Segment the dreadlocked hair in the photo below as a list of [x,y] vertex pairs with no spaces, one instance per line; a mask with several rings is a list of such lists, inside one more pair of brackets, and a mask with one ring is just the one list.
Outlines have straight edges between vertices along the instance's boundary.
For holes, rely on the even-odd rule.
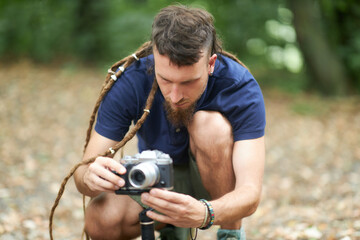
[[[123,59],[113,64],[111,68],[109,70],[102,88],[100,92],[100,95],[96,103],[91,116],[90,118],[89,127],[88,127],[86,139],[83,152],[86,148],[89,142],[93,126],[98,109],[101,103],[101,102],[107,93],[111,88],[115,82],[110,76],[115,75],[117,79],[122,73],[122,71],[114,72],[121,66],[125,69],[135,61],[137,60],[134,56],[134,55],[129,55]],[[152,46],[150,41],[146,42],[136,51],[135,56],[138,58],[141,58],[147,56],[152,53]],[[154,85],[155,83],[157,81],[154,81]]]
[[[88,145],[95,120],[96,115],[98,111],[100,104],[106,95],[113,85],[117,78],[119,78],[123,71],[135,61],[139,59],[147,56],[152,53],[152,46],[150,41],[143,44],[133,55],[128,56],[121,60],[113,64],[109,70],[100,92],[100,95],[96,102],[89,122],[89,126],[87,130],[87,134],[84,147],[84,152]],[[118,143],[114,146],[99,156],[108,157],[114,157],[115,153],[121,148],[130,140],[134,137],[136,133],[140,128],[146,119],[150,112],[150,109],[152,105],[156,91],[158,87],[156,79],[153,84],[146,102],[144,112],[133,128],[131,128],[124,138]],[[50,239],[53,240],[52,228],[54,212],[57,207],[64,192],[66,184],[80,166],[89,164],[95,161],[98,156],[96,156],[89,159],[85,159],[77,164],[69,171],[68,175],[64,178],[62,182],[56,198],[52,207],[49,219],[49,231]],[[120,66],[122,70],[116,71]],[[85,201],[83,201],[84,207],[85,209]],[[88,239],[86,232],[86,239]],[[83,195],[83,200],[85,199]]]

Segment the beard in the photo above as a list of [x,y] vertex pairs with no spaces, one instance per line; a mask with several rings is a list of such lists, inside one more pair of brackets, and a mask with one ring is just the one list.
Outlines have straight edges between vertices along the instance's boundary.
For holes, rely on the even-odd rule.
[[176,127],[183,127],[183,126],[187,127],[190,123],[192,119],[194,114],[197,101],[193,102],[191,105],[186,108],[182,109],[183,108],[175,109],[172,107],[169,99],[165,99],[164,103],[164,107],[166,111],[167,115],[167,118],[171,123],[173,125]]

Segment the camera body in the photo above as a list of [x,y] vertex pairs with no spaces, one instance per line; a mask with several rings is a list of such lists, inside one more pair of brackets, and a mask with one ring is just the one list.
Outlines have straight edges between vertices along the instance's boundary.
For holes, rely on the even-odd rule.
[[115,172],[119,176],[123,178],[125,182],[125,185],[119,189],[115,191],[116,194],[133,195],[138,195],[143,192],[147,192],[154,188],[161,188],[169,190],[173,189],[173,162],[169,155],[157,150],[146,150],[140,153],[139,153],[134,156],[125,156],[121,159],[121,163],[127,170],[125,174],[121,175]]

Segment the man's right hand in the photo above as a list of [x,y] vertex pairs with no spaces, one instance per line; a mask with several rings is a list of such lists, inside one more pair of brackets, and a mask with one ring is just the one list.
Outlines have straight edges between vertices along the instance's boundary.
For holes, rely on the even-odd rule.
[[123,187],[125,183],[123,179],[111,171],[114,171],[122,175],[126,173],[126,168],[118,162],[111,158],[105,157],[97,157],[95,161],[89,165],[85,172],[83,176],[83,181],[90,190],[94,192],[113,192],[121,187]]
[[[111,158],[105,157],[97,157],[94,162],[88,165],[83,165],[78,168],[74,173],[74,178],[76,186],[79,192],[87,196],[91,197],[95,197],[103,192],[113,192],[123,186],[124,186],[124,180],[111,171],[115,171],[121,175],[125,173],[126,169],[118,162]],[[83,161],[95,156],[99,156],[105,152],[111,147],[115,146],[118,142],[115,141],[102,136],[95,131],[94,131],[91,136],[90,140],[86,149],[85,150],[82,160]]]

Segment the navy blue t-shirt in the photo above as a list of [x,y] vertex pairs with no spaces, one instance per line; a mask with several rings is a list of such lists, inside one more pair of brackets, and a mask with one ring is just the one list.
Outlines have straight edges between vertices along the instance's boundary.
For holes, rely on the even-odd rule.
[[[215,69],[213,75],[209,77],[207,87],[197,103],[196,110],[211,110],[220,112],[227,118],[232,126],[234,141],[258,138],[264,136],[265,122],[265,110],[263,97],[260,89],[254,78],[247,69],[229,58],[222,56],[222,60],[216,60]],[[107,94],[100,106],[95,127],[96,132],[103,136],[116,141],[120,141],[124,137],[132,122],[136,123],[143,113],[146,100],[154,80],[154,73],[148,70],[153,68],[153,54],[135,62],[125,70]],[[149,116],[137,134],[139,151],[156,149],[169,154],[177,165],[188,161],[189,136],[186,128],[175,128],[167,119],[165,110],[163,106],[164,97],[158,88]]]

